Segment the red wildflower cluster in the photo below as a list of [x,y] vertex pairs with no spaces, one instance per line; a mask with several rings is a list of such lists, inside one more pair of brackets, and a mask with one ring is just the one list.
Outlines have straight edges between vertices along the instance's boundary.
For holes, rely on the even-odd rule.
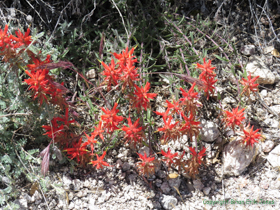
[[152,93],[148,93],[150,86],[149,82],[146,83],[144,87],[138,87],[134,82],[139,80],[139,75],[137,71],[138,70],[135,66],[135,63],[137,63],[137,59],[133,55],[134,49],[133,47],[129,52],[128,47],[123,52],[119,54],[113,53],[114,57],[119,61],[115,64],[113,57],[109,66],[102,62],[101,63],[105,69],[101,74],[105,76],[103,83],[107,84],[107,91],[111,89],[111,86],[116,86],[120,84],[122,85],[122,92],[127,86],[131,89],[128,89],[128,96],[132,104],[132,108],[136,108],[139,113],[143,107],[146,111],[150,106],[150,99],[153,99],[158,94]]
[[243,79],[239,82],[244,86],[243,88],[243,92],[242,90],[241,96],[244,92],[245,94],[245,95],[249,96],[251,91],[253,92],[257,92],[258,90],[258,85],[260,84],[255,84],[256,80],[260,77],[258,76],[257,76],[253,78],[251,76],[251,72],[248,76],[248,79],[242,78]]
[[172,163],[174,163],[173,159],[179,154],[177,152],[173,154],[171,152],[169,147],[167,153],[162,150],[161,149],[161,153],[164,157],[165,155],[165,158],[161,160],[164,161],[165,161],[168,167],[169,168],[170,168]]
[[186,173],[193,178],[199,173],[198,169],[204,163],[202,160],[203,156],[205,156],[205,154],[206,148],[203,148],[198,154],[193,147],[189,147],[191,155],[191,158],[187,159],[184,159],[185,151],[182,152],[181,155],[178,155],[178,152],[172,154],[169,147],[167,152],[164,152],[162,149],[161,152],[162,156],[163,154],[162,162],[163,160],[166,164],[168,168],[169,171],[170,167],[174,167],[178,169],[179,173],[183,172]]
[[195,178],[196,175],[199,174],[198,168],[203,164],[204,164],[204,161],[202,161],[203,156],[205,156],[205,154],[206,148],[203,148],[198,154],[195,150],[195,148],[189,147],[190,151],[192,156],[191,159],[187,160],[185,163],[184,169],[187,174],[193,178]]
[[129,116],[127,119],[128,121],[128,126],[130,127],[124,126],[123,125],[122,130],[126,133],[124,137],[124,139],[127,139],[126,144],[129,140],[131,144],[132,142],[133,144],[133,146],[136,147],[136,143],[141,143],[141,141],[145,136],[145,135],[142,129],[143,129],[140,125],[139,127],[139,122],[140,118],[137,119],[133,125]]
[[171,115],[170,115],[166,118],[167,119],[163,118],[164,124],[164,126],[160,128],[158,128],[158,131],[160,131],[164,133],[163,138],[163,143],[165,143],[170,140],[174,140],[178,138],[180,134],[178,132],[178,127],[175,126],[180,122],[171,123],[173,122],[171,122],[173,119]]
[[115,53],[113,53],[114,57],[118,60],[116,64],[115,63],[113,58],[112,57],[111,63],[108,67],[104,62],[101,63],[105,69],[101,74],[105,76],[104,83],[108,84],[107,85],[107,91],[111,89],[111,86],[115,86],[119,84],[122,84],[122,90],[123,90],[128,86],[131,88],[135,87],[134,86],[134,81],[138,81],[139,79],[139,74],[137,73],[137,69],[134,64],[137,62],[137,59],[132,55],[134,51],[133,47],[129,52],[128,47],[123,52],[119,54]]
[[[187,135],[191,140],[193,136],[198,137],[200,127],[199,126],[200,122],[195,120],[198,107],[202,105],[198,101],[198,93],[194,91],[195,84],[197,83],[193,83],[192,87],[187,92],[183,88],[179,88],[182,92],[183,97],[177,101],[173,99],[173,104],[166,100],[167,104],[167,108],[166,112],[160,113],[162,112],[154,112],[158,115],[161,115],[163,118],[164,126],[157,130],[164,133],[162,139],[164,144],[170,140],[174,140],[178,139],[181,135]],[[183,117],[184,122],[180,121],[175,121],[172,115],[179,117]],[[169,113],[170,109],[172,111]]]
[[[5,62],[9,62],[9,60],[14,58],[24,51],[26,48],[31,42],[32,40],[30,35],[29,37],[30,29],[28,28],[24,35],[19,31],[21,30],[16,31],[16,36],[11,35],[13,34],[8,33],[8,25],[5,25],[5,27],[3,31],[0,27],[0,56],[4,56],[3,61]],[[20,51],[16,52],[16,49],[20,48],[21,46],[22,48]]]
[[138,170],[141,175],[145,175],[149,176],[155,173],[155,170],[158,164],[158,161],[154,159],[156,158],[154,157],[147,157],[147,155],[144,151],[144,155],[137,153],[141,162],[137,162],[136,165]]
[[216,75],[213,71],[216,67],[212,67],[211,64],[211,60],[207,61],[209,62],[207,64],[205,58],[203,58],[204,63],[202,65],[198,63],[197,64],[197,68],[198,68],[203,71],[202,72],[199,77],[199,78],[204,84],[204,91],[207,97],[207,101],[209,98],[209,93],[214,94],[214,88],[215,90],[214,84],[218,81],[214,79]]
[[70,130],[71,124],[75,123],[77,121],[73,120],[69,120],[69,111],[66,107],[65,116],[61,117],[56,117],[51,120],[51,125],[45,125],[41,126],[46,130],[46,133],[43,135],[47,135],[50,138],[56,143],[58,143],[63,146],[64,145],[68,146],[69,142],[72,142],[68,139],[74,139],[73,134]]
[[134,95],[130,97],[132,103],[132,107],[137,109],[138,112],[140,112],[142,106],[146,111],[148,107],[150,107],[149,99],[152,99],[158,95],[154,93],[148,93],[148,92],[150,88],[150,84],[148,81],[145,86],[146,87],[138,87],[138,86],[134,84],[135,90],[133,94]]
[[[59,144],[71,159],[76,159],[79,164],[89,163],[98,169],[102,169],[105,166],[111,166],[104,159],[106,151],[100,156],[94,152],[99,137],[105,143],[105,137],[112,136],[113,132],[117,130],[124,132],[124,139],[135,147],[144,140],[145,136],[143,122],[139,123],[141,118],[136,119],[133,123],[130,117],[127,118],[128,126],[120,125],[125,118],[117,114],[120,112],[117,108],[118,103],[115,103],[112,109],[100,108],[104,112],[98,125],[94,127],[94,131],[88,134],[84,131],[85,141],[83,141],[82,135],[76,135],[72,129],[76,121],[69,119],[69,110],[68,105],[64,97],[67,89],[61,84],[54,82],[54,78],[49,73],[51,64],[50,55],[44,60],[40,60],[39,55],[35,55],[32,51],[28,50],[28,46],[32,43],[32,39],[30,35],[30,28],[23,34],[19,29],[14,35],[8,34],[8,26],[6,25],[4,30],[0,29],[0,54],[6,62],[11,61],[25,51],[30,58],[31,63],[27,63],[25,73],[29,78],[24,80],[29,86],[28,90],[32,91],[32,95],[33,99],[38,98],[40,106],[45,102],[60,106],[61,110],[65,110],[65,115],[60,117],[55,117],[51,120],[51,124],[42,126],[46,131],[45,135],[52,139],[51,142]],[[211,59],[207,63],[205,57],[202,64],[197,63],[197,68],[202,71],[198,79],[193,80],[191,88],[187,91],[180,87],[182,97],[177,100],[170,101],[166,100],[167,105],[167,109],[164,113],[158,112],[154,112],[163,117],[164,126],[157,130],[163,133],[162,140],[166,143],[170,140],[175,140],[183,135],[187,135],[189,139],[198,138],[200,127],[200,122],[196,119],[198,108],[203,105],[199,102],[199,94],[194,89],[197,83],[199,88],[203,89],[208,100],[210,95],[214,93],[216,80],[214,70],[216,68],[211,66]],[[138,86],[135,82],[140,81],[138,70],[135,65],[138,60],[133,56],[134,48],[129,51],[128,47],[119,54],[114,53],[110,64],[101,63],[105,70],[101,73],[104,77],[103,84],[107,84],[107,91],[114,87],[121,86],[122,92],[126,92],[131,104],[132,108],[136,109],[139,114],[142,109],[147,111],[151,106],[149,101],[158,95],[154,93],[148,93],[150,89],[150,83],[148,82],[142,86]],[[198,174],[198,168],[204,163],[202,159],[205,155],[206,148],[202,148],[201,152],[196,152],[195,148],[189,147],[191,158],[184,160],[185,151],[180,155],[176,152],[172,154],[169,147],[167,152],[161,150],[162,159],[168,167],[174,166],[194,177]],[[224,110],[224,121],[227,127],[235,128],[235,126],[240,126],[243,130],[244,136],[242,136],[243,143],[247,146],[252,146],[261,138],[261,134],[258,133],[259,129],[253,131],[253,127],[244,129],[242,122],[245,118],[243,113],[244,109],[238,111],[238,107],[230,112]],[[154,157],[147,157],[147,154],[142,155],[137,153],[141,162],[136,163],[139,172],[143,175],[150,175],[155,173],[155,170],[159,163]],[[246,80],[243,78],[240,82],[244,87],[242,93],[249,95],[251,91],[256,93],[258,84],[254,84],[259,77],[251,78],[251,73]],[[45,151],[44,159],[48,155]]]
[[198,153],[196,152],[194,148],[190,147],[189,148],[191,152],[192,158],[192,160],[196,160],[196,162],[200,164],[202,163],[201,160],[204,155],[205,157],[205,154],[206,148],[204,148]]
[[183,114],[185,113],[181,113],[182,116],[185,122],[185,123],[181,125],[180,131],[184,136],[184,134],[187,135],[191,140],[193,136],[197,137],[199,135],[200,123],[199,121],[195,121],[195,117],[191,112],[189,116],[190,117],[187,117]]
[[15,32],[15,36],[8,33],[8,25],[6,25],[4,30],[0,29],[0,56],[4,56],[4,61],[8,62],[12,59],[19,57],[22,52],[26,51],[27,53],[32,59],[33,64],[27,64],[27,70],[24,72],[31,78],[23,80],[29,85],[30,85],[29,90],[32,90],[33,94],[33,99],[38,98],[41,106],[43,102],[47,102],[52,99],[52,103],[57,104],[61,106],[65,106],[66,102],[62,100],[57,100],[62,98],[63,92],[61,89],[54,85],[52,78],[49,74],[49,70],[39,67],[43,64],[50,63],[50,55],[48,55],[45,61],[41,61],[38,56],[37,58],[33,52],[27,49],[32,41],[31,35],[29,37],[30,31],[29,27],[24,34],[19,30]]
[[120,122],[123,121],[124,118],[121,116],[117,116],[117,114],[119,111],[119,110],[115,108],[118,106],[118,103],[115,103],[113,109],[111,110],[103,108],[103,107],[101,108],[102,110],[105,114],[101,116],[101,118],[103,122],[103,128],[107,131],[105,132],[111,133],[120,128],[117,127]]
[[245,110],[244,108],[238,111],[238,107],[234,109],[232,109],[232,112],[230,112],[226,110],[224,112],[225,116],[223,120],[226,124],[227,127],[231,127],[232,129],[233,131],[236,125],[239,126],[241,125],[242,127],[242,121],[245,119],[243,111]]
[[184,97],[178,100],[183,104],[180,105],[185,107],[184,108],[183,110],[188,113],[193,113],[195,115],[197,111],[198,107],[202,106],[201,105],[198,101],[198,93],[194,91],[194,88],[196,85],[195,81],[192,86],[187,93],[182,87],[180,89],[182,93],[183,96]]
[[103,166],[107,166],[108,168],[110,166],[107,162],[103,161],[104,158],[106,154],[106,151],[104,151],[102,155],[99,157],[98,154],[96,154],[97,158],[97,160],[93,161],[92,161],[89,163],[96,167],[96,169],[101,169],[99,168],[103,169]]
[[261,135],[260,133],[256,133],[261,129],[256,129],[255,131],[253,130],[254,126],[250,127],[252,128],[250,130],[249,127],[251,125],[249,125],[244,129],[243,130],[244,136],[242,136],[243,143],[247,146],[249,146],[253,147],[254,145],[254,143],[258,143],[258,140],[261,139]]
[[73,143],[72,147],[71,148],[67,148],[63,150],[67,152],[67,153],[70,158],[70,159],[77,158],[77,162],[80,163],[81,160],[79,159],[84,155],[88,153],[88,151],[86,149],[86,145],[83,145],[82,142],[82,138],[80,138],[80,139],[77,143]]
[[226,111],[225,109],[224,113],[224,117],[223,120],[226,124],[226,126],[232,128],[230,129],[234,130],[236,125],[240,127],[244,134],[245,135],[241,137],[243,141],[243,142],[246,146],[250,146],[253,147],[255,142],[256,144],[261,137],[261,134],[256,133],[261,129],[254,130],[253,132],[253,125],[251,129],[249,129],[249,124],[244,130],[244,126],[242,122],[245,120],[244,113],[244,108],[238,111],[238,107],[234,109],[232,109],[232,112]]
[[41,68],[39,67],[51,62],[50,57],[50,55],[47,55],[47,58],[43,61],[42,61],[37,57],[32,56],[32,58],[33,64],[28,64],[27,67],[29,69],[24,72],[31,78],[23,80],[29,85],[30,85],[29,90],[31,89],[33,93],[33,99],[38,98],[41,106],[43,102],[47,103],[51,102],[53,104],[58,105],[63,109],[68,106],[64,99],[65,89],[64,91],[63,81],[62,83],[57,85],[53,80],[52,76],[49,75],[49,70],[47,69]]

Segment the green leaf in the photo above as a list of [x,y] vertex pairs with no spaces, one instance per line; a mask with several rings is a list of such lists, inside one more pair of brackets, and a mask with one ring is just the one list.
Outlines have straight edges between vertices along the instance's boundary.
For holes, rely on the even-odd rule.
[[229,62],[229,60],[225,58],[223,58],[215,54],[214,56],[220,60],[222,61]]

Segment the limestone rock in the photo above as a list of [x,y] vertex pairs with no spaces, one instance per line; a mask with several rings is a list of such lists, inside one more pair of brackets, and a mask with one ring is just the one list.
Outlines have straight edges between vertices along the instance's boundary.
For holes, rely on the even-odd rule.
[[275,77],[273,73],[271,71],[265,64],[262,59],[258,56],[252,56],[252,57],[246,67],[247,72],[252,74],[253,77],[259,76],[257,83],[262,84],[274,84],[275,82]]
[[279,167],[280,165],[280,145],[277,146],[271,151],[267,157],[268,162],[274,167]]
[[218,127],[214,122],[202,120],[201,125],[201,133],[200,137],[202,141],[207,142],[212,142],[216,140],[219,137],[220,133],[218,129]]
[[235,140],[230,142],[230,143],[226,145],[223,151],[223,160],[224,174],[226,175],[230,175],[237,176],[244,172],[249,165],[257,154],[259,153],[255,144],[254,147],[244,145],[241,140]]

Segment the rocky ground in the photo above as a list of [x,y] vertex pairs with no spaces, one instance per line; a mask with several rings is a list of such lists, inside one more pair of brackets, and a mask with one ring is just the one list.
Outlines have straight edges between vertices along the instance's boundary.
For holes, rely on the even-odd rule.
[[[175,170],[168,173],[164,164],[160,165],[155,175],[146,180],[138,174],[135,165],[137,157],[126,144],[108,152],[107,161],[114,166],[98,171],[94,170],[90,167],[82,169],[80,167],[71,172],[68,166],[62,166],[53,160],[50,165],[50,170],[46,184],[49,191],[43,194],[39,187],[31,193],[29,187],[23,186],[20,198],[14,201],[24,209],[112,209],[121,210],[137,209],[280,209],[280,143],[279,127],[280,105],[280,89],[279,38],[277,30],[280,26],[279,15],[280,6],[276,2],[270,5],[259,7],[255,5],[257,9],[253,12],[248,2],[246,8],[241,4],[234,4],[230,1],[219,1],[219,9],[214,12],[207,6],[211,1],[205,1],[207,4],[200,4],[201,12],[217,22],[221,28],[228,28],[229,39],[237,42],[235,46],[240,56],[229,58],[234,60],[239,59],[241,65],[246,66],[247,72],[251,72],[253,76],[259,76],[259,94],[251,94],[250,101],[246,101],[246,109],[245,114],[249,122],[257,128],[261,128],[263,139],[250,150],[239,144],[234,143],[238,140],[238,135],[232,132],[224,134],[215,119],[202,121],[201,139],[207,149],[206,155],[207,159],[206,165],[202,167],[196,179],[192,179],[186,175],[170,176]],[[224,108],[235,107],[239,100],[231,95],[232,91],[227,81],[235,82],[235,78],[226,73],[231,70],[227,65],[220,62],[218,69],[225,69],[218,74],[222,82],[218,85],[217,90],[221,96],[221,100],[215,102]],[[178,141],[162,146],[162,150],[171,147],[175,150],[184,149],[188,152],[187,141],[183,138]],[[163,103],[159,96],[156,103],[159,111],[163,111]],[[148,147],[142,147],[138,152],[149,152]],[[221,136],[227,136],[226,140]]]

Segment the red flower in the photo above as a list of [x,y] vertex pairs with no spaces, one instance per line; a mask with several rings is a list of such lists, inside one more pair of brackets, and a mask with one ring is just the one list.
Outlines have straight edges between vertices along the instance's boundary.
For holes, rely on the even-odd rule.
[[29,89],[33,89],[34,91],[33,97],[34,99],[38,97],[40,102],[40,106],[43,102],[43,101],[47,102],[48,100],[46,96],[49,92],[49,88],[48,83],[49,83],[48,76],[48,71],[46,70],[42,70],[32,73],[28,72],[30,71],[25,71],[27,75],[28,75],[32,78],[23,80],[29,85],[30,85]]
[[103,166],[110,166],[107,162],[103,161],[104,158],[106,154],[106,151],[104,151],[102,155],[102,156],[99,157],[96,153],[97,159],[96,161],[91,161],[91,164],[97,168],[95,169],[101,169],[99,168],[103,169]]
[[85,155],[83,154],[87,154],[88,151],[87,151],[85,147],[86,147],[85,145],[81,145],[82,138],[80,138],[79,142],[75,144],[74,142],[73,144],[73,148],[68,148],[63,151],[66,151],[70,158],[70,159],[77,158],[77,161],[79,164],[80,160],[80,156]]
[[242,92],[241,95],[245,92],[248,96],[250,93],[250,91],[255,92],[259,91],[258,90],[258,85],[260,84],[254,84],[259,77],[260,76],[257,76],[253,78],[251,78],[251,72],[248,76],[248,77],[247,81],[245,78],[242,78],[242,82],[241,80],[240,82],[244,87]]
[[142,106],[146,111],[149,105],[149,99],[152,99],[158,95],[154,93],[146,93],[149,91],[150,87],[150,83],[148,81],[145,86],[146,87],[139,87],[136,85],[134,85],[135,89],[134,95],[136,96],[132,98],[133,102],[132,107],[137,108],[138,111],[140,111]]
[[141,162],[137,162],[136,165],[140,174],[145,175],[150,175],[155,173],[155,167],[157,164],[157,160],[156,162],[155,157],[147,157],[147,155],[144,151],[144,156],[138,153],[137,153],[139,157],[139,160],[143,161]]
[[121,75],[120,79],[123,83],[122,88],[123,91],[125,89],[127,85],[132,88],[134,85],[134,81],[138,81],[139,79],[139,74],[137,73],[137,69],[133,64],[132,60],[129,60],[126,66],[121,67],[120,70],[122,74],[122,77]]
[[123,117],[121,116],[117,116],[117,113],[120,111],[117,109],[116,108],[118,104],[116,102],[112,110],[107,110],[102,107],[101,108],[102,110],[105,114],[101,116],[101,118],[104,123],[104,128],[106,128],[109,133],[110,131],[110,133],[117,129],[120,129],[116,126],[123,120]]
[[[63,109],[68,106],[66,101],[64,97],[62,96],[67,92],[60,88],[64,87],[64,82],[60,83],[62,84],[56,83],[59,85],[54,85],[52,84],[57,84],[52,81],[53,80],[49,80],[50,89],[49,92],[51,96],[51,98],[50,102],[55,105],[59,105],[61,109]],[[59,86],[61,87],[56,87]]]
[[102,133],[105,131],[100,129],[102,129],[102,121],[99,121],[99,122],[98,126],[93,127],[95,128],[95,129],[93,133],[96,137],[97,136],[99,135],[99,136],[104,142],[104,137]]
[[192,86],[187,93],[181,86],[180,90],[182,91],[182,96],[183,94],[184,98],[182,98],[179,100],[183,102],[183,103],[187,101],[191,101],[195,99],[198,99],[198,93],[196,92],[194,92],[194,88],[196,84],[195,81]]
[[142,162],[139,164],[143,167],[145,167],[145,166],[153,161],[154,161],[155,157],[147,157],[147,155],[144,151],[144,156],[139,153],[137,153],[139,157],[139,158]]
[[118,60],[118,64],[121,66],[125,66],[127,65],[129,60],[131,60],[133,64],[134,63],[137,62],[137,59],[132,59],[136,56],[132,56],[133,52],[134,52],[134,48],[132,46],[132,48],[129,52],[128,50],[128,46],[125,51],[123,49],[123,52],[119,54],[115,53],[112,54],[116,57],[115,58],[119,59]]
[[194,115],[196,112],[198,107],[203,105],[199,103],[198,100],[199,99],[198,94],[197,92],[194,92],[194,88],[196,84],[196,82],[194,82],[192,86],[187,93],[183,88],[180,88],[181,92],[182,90],[182,95],[185,97],[179,99],[185,107],[184,108],[184,112],[189,113],[187,112],[192,112]]
[[161,112],[155,111],[153,112],[157,114],[157,115],[161,115],[165,121],[167,119],[169,115],[168,114],[170,109],[168,108],[165,112]]
[[62,125],[58,126],[57,121],[54,119],[52,119],[51,122],[51,126],[49,125],[44,125],[42,126],[46,131],[47,132],[42,135],[47,135],[49,138],[54,139],[55,142],[56,137],[61,136],[59,135],[64,135],[63,129],[64,131],[64,126]]
[[118,81],[120,77],[120,72],[116,69],[114,60],[112,57],[111,63],[108,67],[104,62],[101,62],[101,63],[105,69],[101,74],[107,77],[104,80],[108,82],[107,87],[107,91],[111,89],[111,85],[116,86],[118,83]]
[[243,115],[244,115],[243,111],[245,110],[244,108],[238,111],[238,107],[234,109],[232,109],[232,112],[226,111],[226,110],[224,111],[226,116],[226,117],[222,120],[226,122],[226,126],[231,126],[233,131],[236,124],[237,125],[239,126],[245,118]]
[[30,85],[29,89],[34,89],[36,92],[41,91],[47,92],[49,90],[46,87],[48,83],[48,77],[47,79],[48,74],[48,70],[41,70],[43,71],[38,71],[35,73],[30,73],[29,71],[25,71],[25,73],[31,77],[30,79],[25,79],[24,81],[29,85]]
[[23,35],[19,29],[17,30],[19,31],[15,31],[15,33],[17,37],[16,37],[12,35],[11,34],[10,38],[17,42],[15,46],[17,48],[23,45],[28,46],[31,42],[31,36],[29,36],[30,30],[30,28],[28,28],[24,35]]
[[85,146],[90,145],[91,147],[91,155],[93,155],[94,148],[94,144],[98,142],[95,140],[95,136],[94,133],[91,133],[91,136],[90,136],[85,133],[86,137],[87,137],[87,141],[82,144],[82,146]]
[[179,154],[177,152],[173,154],[171,152],[169,147],[167,153],[162,150],[161,151],[162,155],[166,157],[166,158],[161,160],[165,161],[168,167],[169,169],[171,165],[173,162],[174,164],[173,159],[174,158]]
[[129,127],[124,126],[123,125],[122,130],[127,133],[126,134],[123,138],[128,140],[124,143],[127,143],[129,141],[134,142],[134,145],[135,147],[137,142],[141,142],[142,137],[143,139],[144,134],[142,130],[142,127],[137,127],[139,126],[139,122],[140,118],[136,120],[134,124],[133,125],[130,118],[131,117],[127,118]]
[[75,120],[70,120],[69,122],[69,111],[67,106],[65,113],[65,116],[61,117],[59,117],[53,118],[57,121],[59,121],[65,123],[63,124],[69,127],[70,124],[76,122]]
[[206,155],[205,153],[206,149],[204,146],[203,149],[197,154],[194,148],[190,147],[189,148],[191,152],[192,157],[193,161],[194,159],[197,160],[198,163],[201,164],[201,161],[202,157]]
[[195,119],[195,118],[191,112],[189,116],[190,117],[186,117],[184,113],[182,112],[181,111],[181,115],[184,119],[185,120],[185,124],[183,124],[180,130],[180,131],[182,134],[186,134],[191,140],[193,136],[195,136],[197,137],[199,133],[200,125],[199,127],[200,123],[201,122],[193,120]]
[[166,101],[168,108],[169,109],[173,110],[172,114],[173,113],[178,113],[179,115],[182,109],[180,103],[180,101],[177,101],[173,100],[173,104],[171,103],[167,100]]
[[44,64],[49,63],[51,62],[50,58],[52,57],[49,55],[47,55],[46,59],[43,61],[42,62],[39,58],[32,56],[31,57],[34,64],[29,64],[27,65],[28,69],[32,70],[30,71],[33,72],[38,70],[37,68]]
[[6,47],[5,45],[8,43],[10,43],[10,37],[9,39],[10,35],[8,34],[7,33],[8,29],[8,25],[5,25],[5,27],[3,31],[0,27],[0,48],[2,48],[1,51],[4,51]]
[[249,131],[249,126],[251,125],[249,125],[245,128],[247,129],[243,129],[244,135],[245,136],[242,136],[243,143],[247,145],[245,146],[247,146],[251,145],[249,146],[253,147],[254,143],[258,143],[258,140],[261,139],[261,135],[260,133],[256,133],[261,129],[258,129],[254,131],[253,132],[253,127],[254,127],[253,125]]
[[213,85],[218,81],[213,78],[217,75],[212,71],[217,67],[212,67],[211,64],[211,60],[208,60],[208,63],[206,63],[205,58],[203,58],[204,64],[202,65],[198,63],[197,64],[197,68],[201,69],[202,71],[203,72],[199,75],[199,79],[204,83],[204,91],[207,97],[207,101],[209,98],[209,93],[212,93],[213,95],[215,87]]
[[172,116],[168,116],[168,122],[165,120],[167,119],[163,119],[165,126],[161,128],[158,128],[158,131],[160,131],[164,132],[164,137],[163,135],[164,142],[165,142],[170,139],[176,139],[178,137],[178,133],[177,132],[175,128],[174,130],[175,126],[180,122],[176,122],[173,124],[171,124],[172,118]]
[[209,93],[214,94],[215,86],[214,88],[214,84],[218,81],[213,79],[215,78],[213,76],[209,76],[207,77],[206,73],[202,78],[201,76],[201,80],[204,84],[204,91],[207,97],[207,101],[209,98]]
[[172,116],[168,116],[167,120],[168,119],[169,119],[168,122],[164,119],[163,119],[165,126],[161,128],[158,128],[158,132],[159,131],[165,132],[173,129],[179,122],[175,122],[174,124],[171,124],[171,120],[173,119]]
[[207,64],[204,57],[203,59],[203,63],[204,61],[203,65],[202,65],[198,63],[197,64],[197,68],[201,69],[202,71],[202,72],[199,77],[199,79],[203,78],[205,74],[206,76],[207,74],[207,77],[211,76],[215,77],[216,75],[213,71],[215,68],[216,70],[216,67],[212,67],[211,64],[211,59],[210,61],[209,59]]

